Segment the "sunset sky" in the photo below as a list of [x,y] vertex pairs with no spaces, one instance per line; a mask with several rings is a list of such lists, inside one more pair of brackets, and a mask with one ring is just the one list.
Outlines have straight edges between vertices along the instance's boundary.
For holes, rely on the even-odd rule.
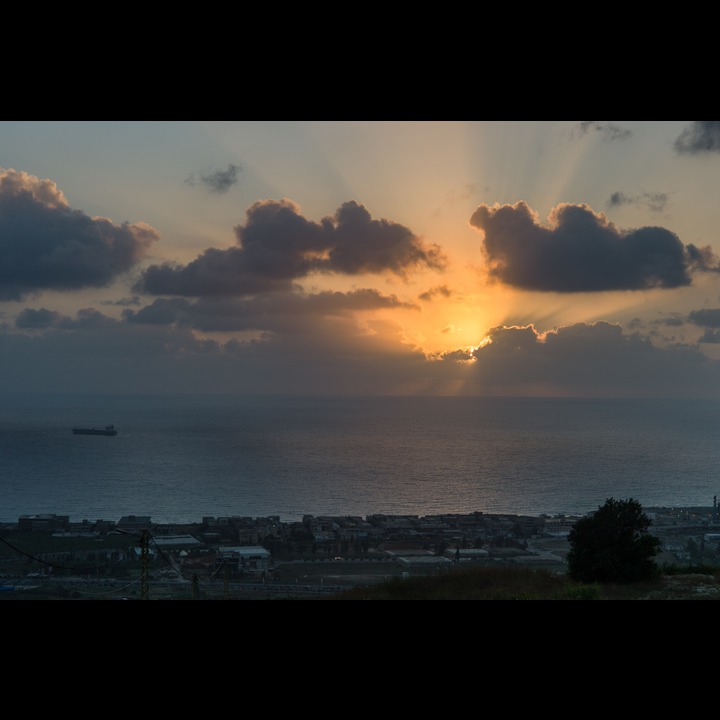
[[444,395],[720,397],[720,121],[362,121],[0,121],[0,392]]

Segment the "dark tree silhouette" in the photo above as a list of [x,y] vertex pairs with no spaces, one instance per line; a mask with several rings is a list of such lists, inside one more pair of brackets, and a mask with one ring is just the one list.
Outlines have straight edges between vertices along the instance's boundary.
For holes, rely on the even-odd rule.
[[628,583],[650,579],[658,574],[658,569],[654,559],[660,549],[660,540],[648,532],[651,522],[638,501],[609,498],[597,511],[580,519],[575,523],[568,536],[570,548],[567,558],[569,576],[574,580],[585,582],[609,582]]

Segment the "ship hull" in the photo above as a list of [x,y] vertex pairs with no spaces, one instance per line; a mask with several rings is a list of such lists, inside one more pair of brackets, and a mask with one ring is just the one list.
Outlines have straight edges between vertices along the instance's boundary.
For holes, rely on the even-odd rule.
[[90,435],[113,436],[117,434],[117,430],[111,427],[105,428],[73,428],[72,430],[73,434],[80,435]]

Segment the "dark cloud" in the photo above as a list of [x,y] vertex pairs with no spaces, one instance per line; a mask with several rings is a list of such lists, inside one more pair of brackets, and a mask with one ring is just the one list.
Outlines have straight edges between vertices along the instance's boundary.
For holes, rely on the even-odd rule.
[[352,312],[397,308],[410,309],[418,309],[416,305],[401,301],[395,296],[386,296],[374,289],[362,289],[349,292],[323,292],[307,296],[301,299],[301,303],[306,307],[308,312],[315,314],[327,315],[344,314]]
[[465,363],[473,361],[474,356],[473,350],[459,349],[458,350],[450,351],[441,354],[440,358],[444,361],[461,362]]
[[720,121],[694,121],[692,124],[685,128],[675,141],[674,146],[677,152],[690,155],[716,152],[720,152]]
[[[674,314],[669,317],[662,318],[652,321],[652,324],[660,325],[670,327],[679,327],[685,324],[684,318],[679,314]],[[639,325],[641,321],[636,320],[637,324]]]
[[325,292],[305,296],[293,293],[264,295],[249,299],[225,298],[204,298],[193,302],[183,298],[160,298],[138,311],[125,310],[122,317],[130,323],[164,325],[178,324],[206,332],[222,332],[254,330],[263,332],[292,330],[300,318],[307,318],[314,322],[319,318],[349,315],[356,312],[398,308],[417,309],[414,305],[402,302],[394,296],[385,296],[374,290],[368,289],[345,293],[339,292]]
[[593,132],[601,134],[603,140],[612,141],[626,139],[633,133],[629,130],[605,121],[581,121],[575,128],[579,134],[584,135]]
[[693,324],[702,327],[709,328],[720,329],[720,309],[700,309],[702,310],[692,311],[688,314],[688,320]]
[[696,348],[684,347],[661,349],[637,334],[625,335],[619,326],[601,322],[592,325],[580,323],[542,334],[533,327],[496,327],[488,334],[491,342],[473,351],[476,361],[473,366],[479,390],[501,395],[546,395],[622,397],[647,396],[717,395],[716,385],[720,370],[720,364],[710,360]]
[[[178,328],[158,328],[132,325],[104,317],[91,318],[92,313],[70,321],[72,328],[61,327],[50,329],[39,337],[23,333],[3,334],[0,329],[0,387],[4,390],[15,388],[33,392],[92,392],[112,394],[121,393],[151,393],[156,392],[185,393],[204,385],[207,376],[218,373],[219,357],[213,361],[204,342],[193,337],[191,331]],[[209,362],[202,362],[203,351]],[[225,374],[225,385],[231,375]]]
[[708,330],[699,338],[698,342],[701,344],[720,344],[720,331],[716,330]]
[[76,320],[72,321],[64,321],[61,327],[70,328],[68,327],[86,329],[84,330],[95,329],[115,328],[117,325],[117,321],[92,308],[86,308],[78,311],[76,315]]
[[44,329],[49,327],[53,327],[58,325],[62,317],[60,313],[43,308],[35,310],[35,309],[26,308],[19,313],[15,321],[15,327],[19,329]]
[[214,170],[200,176],[196,179],[194,172],[186,179],[186,183],[193,186],[199,183],[206,187],[211,192],[219,194],[224,194],[233,186],[238,183],[239,177],[240,167],[233,164],[229,164],[225,170]]
[[356,202],[345,202],[332,218],[326,217],[319,224],[302,217],[297,205],[289,200],[257,202],[248,209],[246,225],[235,228],[238,246],[224,250],[210,249],[186,266],[167,264],[148,268],[135,289],[146,294],[189,296],[247,296],[270,291],[274,292],[291,290],[293,281],[314,273],[333,273],[349,275],[390,272],[403,277],[411,270],[422,266],[437,270],[444,269],[445,260],[438,247],[426,244],[404,226],[385,220],[373,220],[367,210]]
[[380,273],[388,271],[404,277],[407,271],[421,266],[441,271],[445,266],[445,259],[437,245],[426,245],[405,226],[385,220],[374,220],[363,206],[355,202],[345,202],[335,215],[328,261],[321,271],[336,272],[351,275],[363,273]]
[[48,310],[44,308],[37,310],[26,308],[16,317],[15,327],[19,329],[43,330],[52,328],[66,330],[107,328],[116,327],[117,321],[92,308],[87,308],[77,311],[75,319],[57,312]]
[[184,298],[158,298],[151,304],[136,311],[126,309],[122,311],[122,316],[127,322],[146,325],[171,325],[175,323],[188,324],[182,321],[190,314],[192,303]]
[[244,296],[273,291],[287,291],[291,289],[293,274],[286,277],[275,276],[258,272],[254,273],[249,266],[247,256],[241,248],[234,247],[225,250],[211,249],[207,250],[195,260],[184,266],[173,263],[165,263],[147,268],[133,289],[139,292],[152,295],[168,295],[201,297],[206,296]]
[[[78,324],[71,333],[54,327],[40,336],[32,332],[14,332],[0,326],[0,391],[56,392],[60,387],[64,392],[135,393],[209,393],[225,395],[239,393],[348,393],[389,392],[406,382],[422,381],[424,374],[432,371],[418,350],[405,346],[388,353],[387,328],[379,327],[372,321],[367,325],[359,325],[350,317],[333,317],[321,322],[299,323],[288,317],[286,331],[263,333],[247,340],[235,339],[225,342],[197,338],[192,329],[180,323],[164,326],[118,321],[109,318],[93,327]],[[395,329],[395,340],[401,336],[401,329]]]
[[610,197],[607,203],[608,207],[618,207],[624,205],[633,205],[645,207],[652,212],[662,212],[668,204],[669,198],[666,193],[643,193],[632,197],[621,192],[615,192]]
[[595,213],[586,205],[559,204],[550,214],[548,227],[542,226],[534,212],[523,201],[512,205],[478,206],[469,223],[484,233],[483,247],[487,257],[491,277],[511,286],[532,291],[569,293],[680,287],[690,285],[693,271],[717,271],[717,260],[709,248],[699,249],[692,245],[684,246],[675,234],[661,227],[645,227],[624,231],[618,230],[604,215]]
[[431,301],[434,297],[439,296],[446,298],[450,297],[452,295],[452,291],[446,286],[444,285],[442,286],[437,286],[429,290],[422,293],[418,296],[420,300],[427,301]]
[[[323,322],[303,322],[304,314],[271,317],[272,329],[245,340],[216,341],[195,337],[193,329],[182,322],[151,324],[115,320],[88,309],[73,319],[44,316],[51,326],[40,334],[31,328],[22,333],[0,325],[0,391],[67,392],[130,393],[246,393],[295,394],[447,394],[460,391],[467,395],[611,397],[658,396],[687,397],[720,397],[720,365],[693,347],[658,348],[638,334],[625,335],[619,327],[605,323],[573,325],[542,334],[533,327],[496,327],[489,332],[490,342],[471,352],[461,349],[432,358],[401,341],[403,329],[387,322],[361,326],[348,317],[327,315]],[[235,300],[205,300],[195,303],[182,298],[156,305],[155,310],[166,309],[168,319],[184,313],[199,328],[200,308],[227,303],[228,319],[233,317]],[[42,315],[26,315],[28,322],[42,321]],[[703,341],[716,342],[718,338],[710,331]],[[315,300],[321,305],[332,298],[324,297]],[[362,302],[357,296],[342,302]],[[254,311],[248,306],[248,325]],[[388,353],[388,341],[392,341],[394,350]]]
[[66,199],[54,183],[10,169],[0,171],[0,300],[17,300],[43,290],[72,290],[87,287],[106,287],[119,276],[132,269],[145,254],[150,245],[160,237],[154,229],[142,223],[115,225],[106,219],[89,217],[80,211],[71,209]]
[[114,306],[123,307],[139,306],[142,302],[139,295],[133,295],[133,296],[116,300],[106,300],[100,301],[100,305],[110,305]]

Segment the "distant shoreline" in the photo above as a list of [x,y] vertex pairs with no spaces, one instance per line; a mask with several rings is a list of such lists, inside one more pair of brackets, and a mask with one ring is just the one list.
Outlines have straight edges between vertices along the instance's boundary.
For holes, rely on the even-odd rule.
[[[466,513],[438,513],[423,515],[388,513],[371,513],[364,515],[337,515],[305,513],[300,520],[282,520],[279,515],[224,515],[206,516],[194,521],[179,521],[161,522],[155,521],[149,515],[137,515],[123,516],[116,520],[106,518],[74,520],[68,515],[60,513],[42,513],[21,515],[15,520],[0,520],[0,528],[14,527],[25,522],[65,522],[71,526],[83,525],[88,526],[100,524],[121,524],[136,521],[138,526],[171,526],[182,527],[204,525],[206,518],[215,520],[224,518],[250,520],[273,520],[282,525],[290,525],[303,522],[302,518],[359,519],[366,522],[368,518],[409,519],[416,520],[483,516],[491,518],[510,517],[538,519],[581,518],[584,514],[557,513],[553,514],[542,513],[538,514],[473,511]],[[643,512],[650,516],[658,516],[667,518],[684,519],[695,517],[710,519],[714,516],[715,522],[720,519],[720,506],[674,506],[653,506],[643,507]]]

